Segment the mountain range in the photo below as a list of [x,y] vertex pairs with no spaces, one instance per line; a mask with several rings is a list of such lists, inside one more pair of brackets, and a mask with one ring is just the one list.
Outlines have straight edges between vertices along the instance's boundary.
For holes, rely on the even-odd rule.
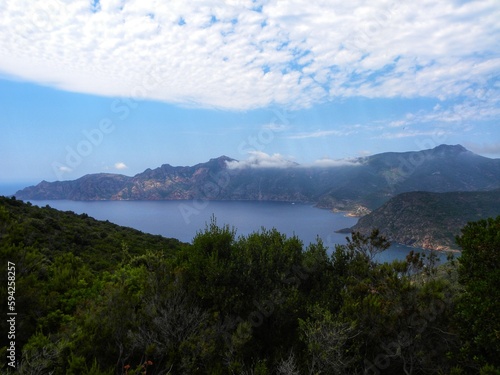
[[392,152],[384,153],[342,161],[333,166],[307,167],[292,163],[283,168],[249,165],[228,157],[223,156],[192,166],[173,166],[166,164],[154,169],[148,169],[134,176],[106,173],[90,174],[71,181],[41,182],[37,185],[22,189],[14,195],[19,199],[42,200],[60,199],[77,200],[245,200],[314,202],[318,207],[350,212],[361,216],[379,207],[400,193],[417,191],[438,192],[471,191],[485,191],[500,188],[500,159],[491,159],[473,153],[460,145],[441,145],[432,149],[400,153]]

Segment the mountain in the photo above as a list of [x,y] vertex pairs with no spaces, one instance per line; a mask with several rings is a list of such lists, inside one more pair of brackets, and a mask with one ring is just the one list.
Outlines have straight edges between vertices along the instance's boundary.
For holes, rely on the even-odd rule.
[[491,191],[475,192],[455,192],[443,193],[415,192],[403,193],[391,199],[380,207],[369,214],[359,219],[358,223],[351,228],[341,232],[350,232],[357,231],[367,235],[374,228],[378,228],[382,234],[392,241],[415,247],[435,249],[451,249],[456,248],[455,237],[460,234],[460,229],[470,222],[500,215],[500,189]]
[[86,175],[76,180],[70,181],[62,181],[48,182],[44,180],[35,186],[28,187],[17,192],[16,196],[23,199],[35,199],[51,200],[60,199],[83,200],[112,200],[117,192],[132,180],[132,178],[124,175],[99,173],[95,174]]
[[500,159],[490,159],[475,154],[467,150],[462,145],[441,145],[432,149],[414,152],[394,153],[384,153],[371,156],[362,160],[362,168],[358,169],[358,173],[339,186],[333,186],[329,192],[321,197],[319,205],[327,207],[340,207],[345,206],[350,211],[357,206],[366,207],[373,209],[378,207],[392,197],[404,192],[419,191],[441,192],[460,191],[490,190],[500,187]]
[[72,181],[42,182],[36,186],[26,188],[15,193],[16,198],[37,200],[56,199],[85,200],[169,200],[188,199],[211,200],[252,200],[314,202],[320,207],[353,212],[363,215],[376,208],[398,194],[411,191],[426,191],[437,192],[491,190],[500,187],[500,159],[491,159],[477,155],[460,146],[442,145],[428,150],[399,153],[390,152],[344,161],[335,166],[325,167],[307,167],[294,164],[285,168],[249,166],[225,156],[192,166],[175,167],[167,164],[155,169],[148,169],[132,177],[112,174],[97,174],[87,175]]

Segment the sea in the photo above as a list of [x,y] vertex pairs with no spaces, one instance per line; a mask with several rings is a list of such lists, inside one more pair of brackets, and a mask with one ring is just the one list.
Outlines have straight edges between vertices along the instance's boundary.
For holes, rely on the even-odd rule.
[[[237,236],[245,236],[252,233],[274,228],[287,236],[297,236],[306,247],[320,239],[330,252],[335,249],[335,245],[348,243],[345,237],[349,234],[335,232],[341,229],[350,227],[357,223],[358,218],[346,216],[342,213],[334,213],[329,210],[317,208],[312,204],[281,202],[243,201],[201,201],[197,200],[175,201],[104,201],[32,200],[31,203],[40,207],[49,206],[59,210],[70,211],[80,214],[84,213],[99,220],[107,220],[116,224],[134,228],[147,233],[156,234],[190,243],[197,234],[203,231],[213,219],[219,226],[226,225],[235,230]],[[404,259],[410,250],[427,252],[427,250],[412,248],[395,243],[388,249],[377,257],[378,262],[389,262],[396,259]],[[437,254],[443,262],[446,258],[446,254]]]

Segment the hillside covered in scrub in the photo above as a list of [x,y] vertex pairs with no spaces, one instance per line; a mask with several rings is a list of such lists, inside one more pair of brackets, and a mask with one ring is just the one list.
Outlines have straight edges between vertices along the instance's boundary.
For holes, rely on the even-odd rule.
[[[346,245],[338,245],[330,256],[321,242],[304,247],[298,238],[285,236],[274,229],[265,229],[247,236],[236,237],[234,230],[213,220],[188,244],[97,221],[87,216],[36,207],[12,198],[0,198],[0,256],[2,264],[15,264],[15,292],[7,288],[7,271],[0,274],[0,300],[15,302],[16,318],[14,351],[6,335],[0,338],[2,373],[105,374],[360,374],[496,374],[500,369],[499,312],[500,217],[466,224],[457,243],[463,250],[460,258],[438,266],[435,256],[410,253],[405,261],[380,264],[373,262],[374,255],[388,247],[389,243],[376,230],[364,235],[354,232]],[[2,319],[1,332],[7,332],[7,319]],[[15,362],[8,358],[14,352]]]
[[375,228],[379,229],[380,233],[392,241],[415,247],[439,250],[456,249],[455,237],[460,234],[460,230],[469,222],[500,215],[500,189],[490,191],[434,193],[428,192],[415,192],[403,193],[393,198],[379,208],[359,219],[358,223],[351,228],[341,232],[360,232],[366,234]]

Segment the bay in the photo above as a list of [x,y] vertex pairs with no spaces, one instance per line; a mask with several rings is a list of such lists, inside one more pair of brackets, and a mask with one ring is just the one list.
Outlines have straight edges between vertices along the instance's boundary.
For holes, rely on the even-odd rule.
[[[144,232],[178,239],[184,242],[191,242],[197,233],[204,230],[214,217],[219,226],[228,225],[236,230],[236,234],[245,236],[263,229],[276,229],[289,237],[295,235],[307,246],[320,238],[332,252],[336,244],[346,244],[346,234],[336,233],[336,230],[353,226],[359,219],[315,207],[311,204],[278,202],[246,201],[80,201],[58,200],[32,200],[31,203],[41,207],[48,205],[53,208],[64,211],[70,211],[80,214],[85,213],[98,220],[106,220],[119,225],[135,228]],[[394,243],[388,250],[378,256],[378,260],[383,262],[398,259],[404,259],[412,248]]]

